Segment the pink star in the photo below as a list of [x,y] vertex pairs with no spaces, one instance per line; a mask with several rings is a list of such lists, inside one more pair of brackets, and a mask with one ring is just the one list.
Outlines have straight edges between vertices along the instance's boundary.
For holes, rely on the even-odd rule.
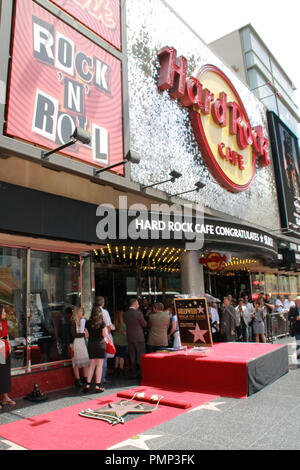
[[196,327],[195,330],[188,330],[192,335],[193,333],[194,338],[193,342],[195,343],[199,340],[201,340],[201,342],[206,343],[204,336],[209,331],[207,330],[201,330],[199,327],[198,323],[196,323]]
[[201,313],[199,314],[204,313],[204,308],[200,306],[198,308],[198,313]]

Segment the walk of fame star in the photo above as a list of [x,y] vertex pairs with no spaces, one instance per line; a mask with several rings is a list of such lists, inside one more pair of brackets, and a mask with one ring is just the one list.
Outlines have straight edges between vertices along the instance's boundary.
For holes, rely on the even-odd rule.
[[124,441],[107,449],[108,450],[113,450],[123,448],[129,446],[131,446],[137,448],[141,450],[150,450],[146,442],[150,440],[155,439],[162,437],[162,435],[138,435]]
[[200,340],[202,343],[206,343],[206,341],[204,337],[208,330],[201,330],[198,323],[196,323],[196,327],[195,330],[188,330],[194,337],[194,338],[193,342],[195,343]]
[[152,409],[147,410],[139,403],[132,403],[124,405],[120,404],[110,403],[109,405],[110,407],[113,411],[115,416],[119,418],[125,416],[130,413],[149,413],[153,411]]
[[193,409],[188,411],[187,413],[192,413],[199,410],[207,410],[219,412],[223,412],[218,408],[220,405],[226,404],[226,402],[212,402],[202,405],[199,406]]
[[12,451],[10,450],[19,450],[26,451],[27,449],[16,444],[12,442],[5,439],[0,439],[0,442],[10,447],[6,450]]
[[113,425],[117,424],[124,423],[123,417],[130,413],[135,414],[140,414],[151,413],[155,408],[147,409],[140,403],[136,403],[129,401],[128,402],[112,403],[108,404],[110,408],[93,410],[89,409],[82,412],[78,414],[83,417],[96,419],[106,421]]

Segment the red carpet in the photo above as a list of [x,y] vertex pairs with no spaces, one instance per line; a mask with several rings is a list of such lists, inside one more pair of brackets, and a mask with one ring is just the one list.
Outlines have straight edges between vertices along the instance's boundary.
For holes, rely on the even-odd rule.
[[[117,395],[110,395],[67,408],[0,426],[0,437],[6,439],[30,450],[104,450],[114,445],[146,431],[185,412],[184,409],[161,405],[153,413],[142,415],[122,425],[112,426],[104,422],[78,416],[79,412],[88,408],[95,409],[105,407],[110,402],[121,402]],[[190,404],[194,408],[217,398],[216,396],[189,392],[169,391],[151,387],[138,387],[130,391],[130,397],[137,391],[145,391],[149,394],[163,395],[168,400],[179,400]]]
[[[137,401],[154,404],[158,403],[162,405],[178,408],[185,409],[191,408],[192,406],[191,402],[189,402],[178,399],[178,397],[182,391],[179,390],[172,392],[169,389],[166,397],[162,395],[157,395],[157,389],[152,389],[152,390],[148,387],[139,387],[133,394],[133,390],[117,392],[118,397],[126,399],[133,399]],[[141,393],[143,393],[144,397],[140,397]],[[170,396],[173,392],[173,397]],[[136,392],[138,395],[134,396]],[[166,393],[164,390],[164,394]]]
[[253,361],[260,360],[259,367],[261,367],[261,358],[276,352],[284,346],[279,345],[248,343],[218,343],[209,351],[207,356],[203,357],[189,351],[186,353],[182,351],[174,353],[153,353],[142,356],[142,364],[143,376],[142,385],[154,386],[163,388],[178,387],[184,387],[185,390],[202,393],[211,393],[220,396],[224,396],[236,398],[246,398],[248,395],[248,372],[249,364]]

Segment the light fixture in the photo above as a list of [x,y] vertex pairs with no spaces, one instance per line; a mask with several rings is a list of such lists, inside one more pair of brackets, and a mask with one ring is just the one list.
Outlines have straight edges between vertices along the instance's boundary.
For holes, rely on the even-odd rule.
[[83,144],[88,145],[89,145],[91,141],[91,137],[89,133],[85,130],[81,128],[75,128],[75,130],[71,136],[70,137],[70,141],[50,151],[42,151],[42,152],[41,156],[43,160],[48,160],[49,156],[62,150],[76,143],[77,141]]
[[199,192],[199,190],[205,188],[206,185],[200,181],[196,183],[195,184],[195,189],[190,190],[180,193],[173,195],[169,195],[169,197],[175,197],[186,194],[196,191]]
[[141,190],[143,190],[154,187],[154,186],[162,184],[169,182],[170,182],[174,183],[177,179],[181,178],[182,174],[174,170],[170,173],[171,178],[167,180],[155,183],[150,185],[144,186],[141,187]]
[[125,164],[128,162],[130,162],[134,164],[139,164],[140,162],[140,158],[139,154],[131,150],[131,151],[128,152],[124,160],[121,161],[108,166],[100,169],[94,169],[94,176],[98,176],[100,174],[104,172],[112,169]]

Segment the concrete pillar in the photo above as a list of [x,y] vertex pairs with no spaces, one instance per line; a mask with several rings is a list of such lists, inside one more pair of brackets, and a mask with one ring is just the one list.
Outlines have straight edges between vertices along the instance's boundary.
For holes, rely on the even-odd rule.
[[199,264],[200,257],[200,253],[197,251],[191,251],[182,254],[181,261],[181,286],[182,294],[186,294],[197,297],[200,295],[205,293],[204,278],[204,274],[203,265]]

